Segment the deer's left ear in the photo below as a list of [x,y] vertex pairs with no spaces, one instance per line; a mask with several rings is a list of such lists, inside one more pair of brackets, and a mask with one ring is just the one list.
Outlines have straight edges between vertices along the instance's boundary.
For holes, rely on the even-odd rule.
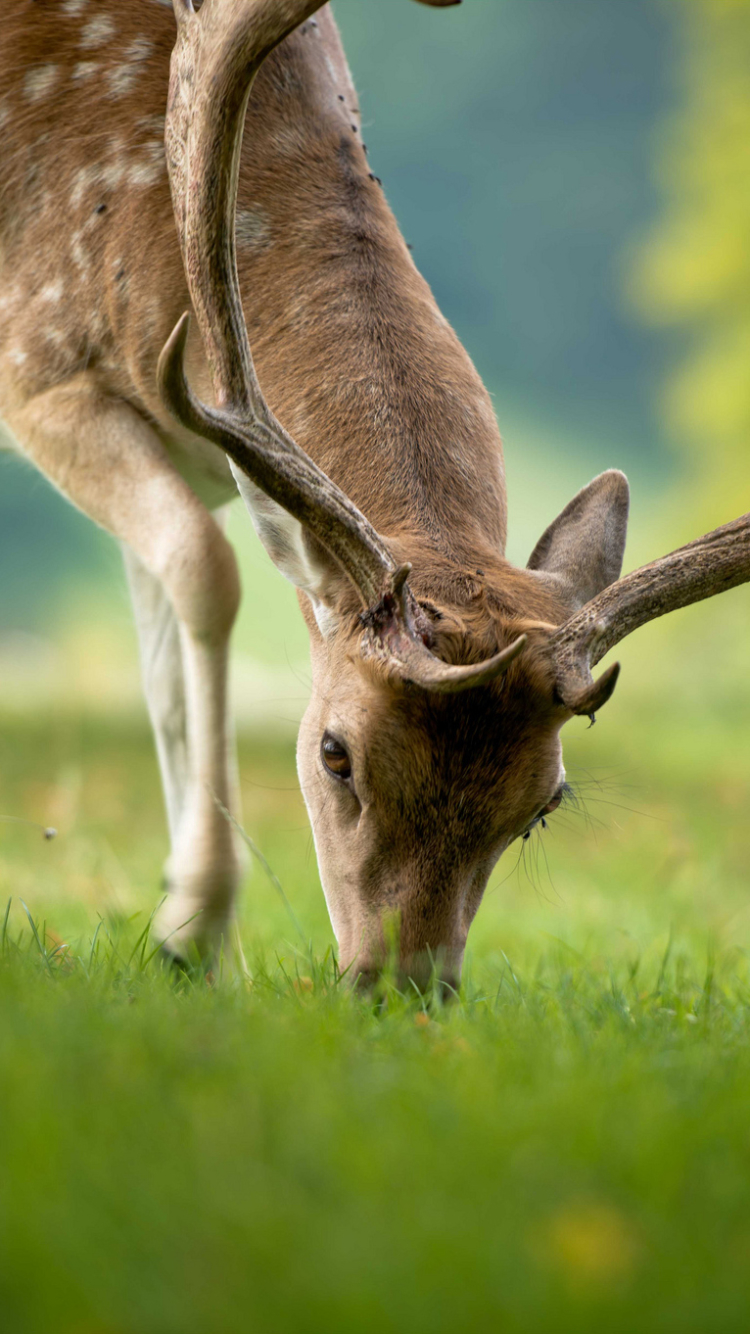
[[625,474],[611,469],[597,477],[577,494],[543,534],[529,559],[527,568],[554,577],[562,586],[574,612],[620,577],[625,547],[629,506],[629,487]]

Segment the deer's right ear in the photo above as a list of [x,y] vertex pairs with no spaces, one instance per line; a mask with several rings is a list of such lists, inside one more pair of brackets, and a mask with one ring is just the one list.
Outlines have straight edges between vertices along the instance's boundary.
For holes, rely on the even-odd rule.
[[542,535],[530,557],[527,568],[551,576],[561,585],[574,612],[620,577],[624,553],[629,509],[629,487],[625,475],[615,469],[601,474],[578,493]]

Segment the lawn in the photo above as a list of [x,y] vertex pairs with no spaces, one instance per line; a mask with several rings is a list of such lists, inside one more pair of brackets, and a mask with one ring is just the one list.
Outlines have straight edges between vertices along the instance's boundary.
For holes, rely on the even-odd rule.
[[441,1012],[394,993],[380,1012],[336,982],[332,945],[288,736],[248,733],[241,742],[244,821],[280,881],[293,913],[257,863],[242,896],[241,931],[253,979],[219,968],[212,977],[172,977],[151,954],[146,927],[157,898],[165,838],[156,769],[144,720],[62,707],[0,714],[0,815],[58,827],[51,842],[33,824],[0,823],[0,893],[9,904],[0,965],[0,1318],[8,1334],[184,1334],[188,1332],[548,1330],[746,1331],[750,1301],[750,904],[748,598],[743,590],[646,630],[623,653],[623,681],[593,730],[571,723],[565,757],[581,806],[560,814],[519,863],[513,848],[497,869],[471,939],[462,998]]

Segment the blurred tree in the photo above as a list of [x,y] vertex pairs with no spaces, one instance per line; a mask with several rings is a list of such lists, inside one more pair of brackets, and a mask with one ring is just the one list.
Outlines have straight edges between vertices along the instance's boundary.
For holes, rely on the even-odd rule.
[[661,397],[668,429],[693,456],[693,477],[700,481],[700,505],[707,518],[750,506],[750,0],[670,0],[679,38],[681,107],[664,129],[658,149],[658,174],[667,201],[662,218],[636,259],[632,285],[638,307],[651,321],[684,328],[688,344]]

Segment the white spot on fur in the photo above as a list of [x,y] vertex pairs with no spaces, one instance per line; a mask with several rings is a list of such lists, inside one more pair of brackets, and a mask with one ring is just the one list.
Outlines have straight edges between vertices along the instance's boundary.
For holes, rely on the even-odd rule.
[[27,100],[34,102],[40,100],[50,92],[59,75],[59,67],[55,65],[42,65],[31,69],[26,74],[24,80],[24,94]]
[[90,165],[79,169],[74,178],[73,186],[70,197],[71,206],[76,208],[80,205],[87,190],[97,183],[101,176],[101,167],[96,165]]
[[27,360],[27,353],[19,348],[13,348],[7,353],[8,360],[17,367],[23,366]]
[[153,50],[153,43],[147,38],[143,36],[139,36],[134,39],[126,49],[125,54],[125,59],[137,63],[141,63],[148,59]]
[[74,208],[79,206],[86,192],[94,187],[104,190],[114,189],[124,178],[127,164],[124,158],[124,145],[120,138],[113,140],[111,147],[116,156],[114,161],[107,164],[95,163],[79,169],[74,177],[71,195],[71,204]]
[[138,37],[129,45],[124,54],[124,63],[109,71],[106,76],[106,80],[109,86],[109,96],[116,98],[124,96],[132,89],[141,73],[143,65],[153,50],[153,45],[147,38]]
[[83,48],[95,48],[105,44],[115,35],[116,27],[112,19],[104,15],[99,15],[88,22],[82,30],[80,43]]
[[40,291],[40,300],[47,303],[57,303],[61,300],[63,293],[63,285],[62,281],[58,280],[47,285]]
[[106,75],[106,82],[108,86],[108,95],[115,99],[125,96],[135,84],[139,73],[138,69],[132,66],[119,66],[108,71]]
[[265,248],[270,242],[270,228],[266,220],[259,211],[238,210],[236,217],[236,239],[238,246],[255,249]]
[[129,168],[127,175],[128,182],[132,185],[139,188],[148,186],[154,184],[159,178],[162,168],[162,164],[150,163],[137,163]]
[[62,7],[63,12],[70,17],[77,17],[82,14],[86,6],[87,0],[64,0]]
[[138,122],[139,127],[145,129],[148,133],[160,138],[163,142],[165,129],[165,115],[153,114],[141,118]]
[[71,239],[71,254],[76,267],[84,274],[88,269],[88,258],[84,250],[82,243],[82,239],[79,233],[75,233]]
[[96,62],[90,61],[85,61],[77,63],[72,72],[72,77],[75,82],[81,83],[87,81],[97,73],[99,66]]
[[122,182],[125,172],[125,164],[121,158],[101,169],[99,181],[106,189],[113,189]]

